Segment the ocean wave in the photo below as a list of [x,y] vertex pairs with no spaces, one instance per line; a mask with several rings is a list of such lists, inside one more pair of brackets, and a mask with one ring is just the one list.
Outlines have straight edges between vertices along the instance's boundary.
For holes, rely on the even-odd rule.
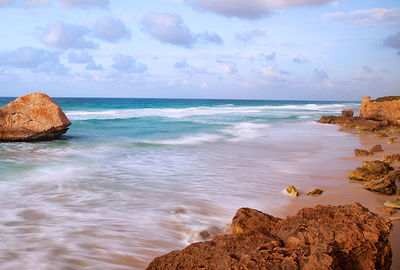
[[216,134],[212,134],[202,133],[200,134],[196,134],[188,136],[184,136],[174,139],[159,140],[145,141],[140,142],[143,143],[152,144],[163,145],[194,145],[206,143],[210,143],[220,141],[225,139],[227,137]]
[[65,111],[70,120],[89,120],[96,119],[100,120],[105,119],[124,119],[146,117],[186,118],[187,117],[221,115],[227,114],[232,115],[244,115],[259,114],[277,111],[287,111],[292,112],[301,111],[337,113],[345,108],[358,106],[358,104],[314,104],[292,105],[273,106],[269,105],[259,106],[234,106],[230,104],[213,107],[203,107],[175,108],[149,108],[127,109],[116,109],[96,111]]
[[233,141],[240,141],[258,138],[261,137],[266,134],[266,132],[270,126],[271,125],[265,124],[253,123],[247,122],[243,122],[234,125],[223,130],[224,133],[229,135],[233,137],[228,140]]

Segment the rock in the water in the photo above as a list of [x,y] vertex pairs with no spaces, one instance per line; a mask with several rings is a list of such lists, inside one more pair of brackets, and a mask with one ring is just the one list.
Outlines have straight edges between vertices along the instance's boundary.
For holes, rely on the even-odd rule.
[[374,214],[359,204],[354,203],[346,206],[318,206],[314,208],[306,208],[300,211],[294,216],[282,220],[252,209],[239,209],[232,223],[233,234],[217,236],[211,241],[193,244],[182,250],[169,253],[153,260],[148,267],[147,270],[162,269],[320,269],[324,270],[333,269],[390,269],[392,254],[389,241],[389,236],[392,226],[391,222]]
[[396,198],[396,199],[386,201],[384,204],[385,206],[395,208],[399,208],[400,210],[400,198]]
[[365,188],[371,191],[377,192],[381,194],[392,195],[396,194],[397,187],[396,186],[396,181],[400,179],[400,170],[396,170],[398,171],[393,171],[381,179],[377,180],[370,181],[365,184]]
[[342,110],[341,114],[343,118],[344,117],[353,117],[354,113],[353,110]]
[[380,207],[376,209],[378,211],[383,213],[388,216],[390,216],[396,213],[397,211],[396,209],[389,207]]
[[384,156],[383,161],[388,163],[395,162],[400,162],[400,153],[396,153],[398,154],[395,154]]
[[362,167],[357,168],[349,174],[349,178],[353,180],[365,181],[369,181],[376,180],[380,179],[390,172],[389,171],[393,169],[388,163],[382,161],[376,160],[374,161],[364,161],[362,165]]
[[363,156],[367,156],[374,155],[374,153],[366,150],[359,149],[355,149],[354,152],[356,157]]
[[378,144],[374,146],[369,149],[369,151],[374,153],[378,152],[382,152],[383,150],[382,146]]
[[379,133],[374,134],[374,138],[385,138],[389,136],[389,135],[383,132],[379,132]]
[[58,105],[54,103],[50,97],[41,93],[32,94],[20,97],[0,108],[0,141],[33,141],[54,139],[67,132],[68,128],[71,124],[71,123]]
[[378,121],[372,120],[362,119],[359,117],[353,117],[333,116],[322,116],[320,120],[318,120],[318,123],[334,124],[344,126],[344,127],[355,128],[359,129],[361,131],[376,131],[381,129],[387,126],[389,122],[385,121]]
[[396,139],[397,138],[390,138],[387,140],[387,144],[394,144]]
[[397,99],[397,97],[391,97],[390,99],[386,98],[378,99],[374,101],[371,101],[370,97],[366,96],[368,97],[363,97],[362,102],[360,109],[360,117],[362,118],[376,120],[381,121],[386,120],[392,123],[397,123],[398,120],[400,120],[400,99]]
[[297,197],[298,195],[298,190],[293,186],[289,186],[286,190],[286,191],[290,196]]
[[315,189],[307,193],[306,195],[311,196],[317,196],[322,194],[323,192],[323,190],[316,188],[318,189]]

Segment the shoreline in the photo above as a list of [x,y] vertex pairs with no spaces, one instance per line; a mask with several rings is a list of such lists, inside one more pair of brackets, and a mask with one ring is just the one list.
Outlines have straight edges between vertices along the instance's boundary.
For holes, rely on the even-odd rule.
[[[321,196],[308,196],[304,193],[301,194],[287,205],[270,212],[274,215],[283,218],[294,215],[303,208],[314,207],[318,205],[342,205],[354,202],[358,202],[371,211],[384,218],[400,217],[400,210],[398,210],[390,217],[384,214],[379,208],[384,206],[383,203],[387,200],[392,199],[397,195],[384,195],[364,189],[364,182],[353,181],[348,179],[348,173],[352,170],[338,171],[337,177],[340,178],[341,184],[334,187],[324,185],[324,181],[318,181],[318,186],[314,186],[325,191]],[[354,157],[341,157],[342,160],[358,162],[361,167],[362,161],[381,160],[386,155],[400,153],[400,136],[389,136],[397,139],[394,144],[387,144],[387,138],[374,138],[375,132],[368,134],[358,135],[354,129],[340,129],[339,132],[349,132],[359,137],[360,141],[359,145],[354,147],[354,149],[358,148],[367,149],[377,144],[381,144],[384,152],[378,152],[371,156]],[[391,246],[393,254],[391,269],[400,269],[400,221],[392,220],[393,228],[390,237]],[[391,163],[395,167],[399,167],[400,162]]]

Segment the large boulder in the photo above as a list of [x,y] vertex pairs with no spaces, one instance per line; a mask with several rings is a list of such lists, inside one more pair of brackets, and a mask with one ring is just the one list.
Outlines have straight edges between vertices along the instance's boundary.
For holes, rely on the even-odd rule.
[[71,123],[62,110],[50,97],[45,94],[39,93],[32,94],[20,97],[0,108],[0,141],[27,141],[48,140],[56,138],[65,133],[66,133]]
[[212,241],[201,242],[193,244],[182,250],[169,253],[153,260],[147,269],[151,270],[156,269],[323,269],[390,269],[392,254],[389,241],[389,236],[392,226],[391,222],[374,214],[359,204],[354,203],[349,205],[339,206],[318,206],[314,208],[306,208],[298,212],[295,216],[284,219],[279,219],[252,209],[246,208],[239,209],[232,223],[233,234],[216,236]]
[[363,97],[362,102],[360,109],[360,117],[366,119],[376,120],[380,121],[385,120],[395,124],[400,124],[400,97],[392,97],[382,98],[372,101],[368,95],[367,97]]

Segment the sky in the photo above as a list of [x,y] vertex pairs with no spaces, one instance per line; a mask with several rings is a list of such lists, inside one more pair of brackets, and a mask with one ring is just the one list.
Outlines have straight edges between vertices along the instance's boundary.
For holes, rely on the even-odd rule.
[[400,94],[400,0],[147,0],[0,0],[0,96],[19,96],[34,92],[43,92],[54,97],[101,97],[255,99],[325,100],[360,100],[362,96],[375,97]]

